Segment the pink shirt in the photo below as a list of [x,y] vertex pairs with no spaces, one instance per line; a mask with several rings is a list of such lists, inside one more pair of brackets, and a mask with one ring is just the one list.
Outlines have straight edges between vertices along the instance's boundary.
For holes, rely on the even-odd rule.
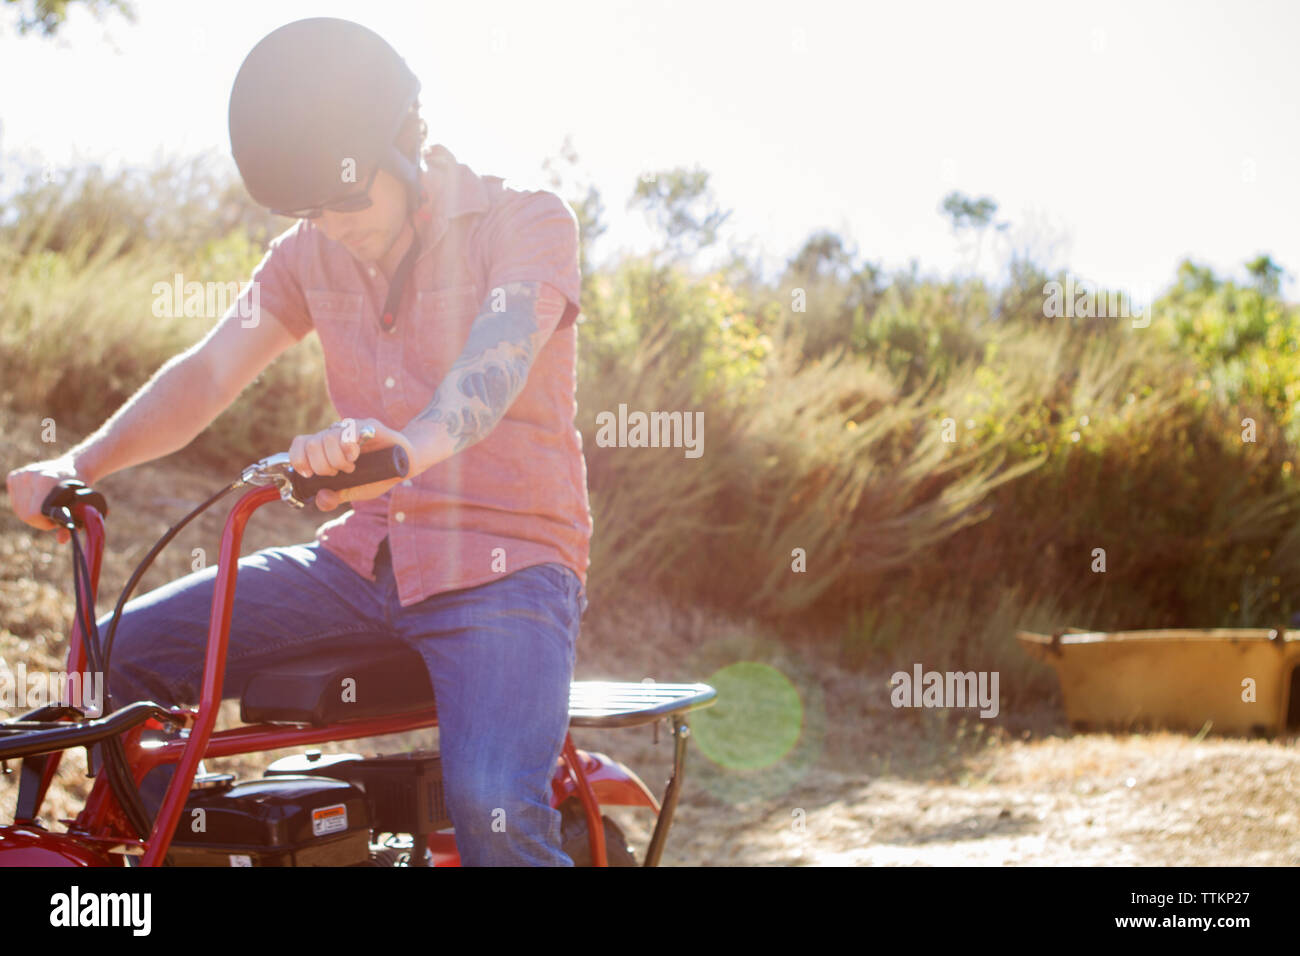
[[304,219],[275,239],[252,276],[259,284],[260,301],[298,340],[315,328],[324,350],[328,391],[340,417],[373,418],[399,430],[428,405],[438,385],[461,351],[489,291],[512,281],[542,281],[562,293],[568,304],[559,326],[538,354],[522,393],[487,437],[374,500],[353,503],[352,510],[318,528],[317,539],[364,577],[374,581],[373,564],[379,544],[387,535],[401,605],[408,606],[437,593],[484,584],[529,566],[555,561],[572,569],[585,583],[592,526],[581,437],[576,428],[576,320],[580,294],[577,220],[569,206],[552,192],[509,189],[499,177],[478,176],[440,145],[427,150],[425,184],[432,199],[432,217],[416,219],[422,247],[391,333],[383,332],[378,319],[389,287],[383,272],[363,264]]

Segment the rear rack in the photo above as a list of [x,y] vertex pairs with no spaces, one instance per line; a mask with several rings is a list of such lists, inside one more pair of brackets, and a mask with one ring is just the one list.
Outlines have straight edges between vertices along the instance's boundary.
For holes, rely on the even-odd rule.
[[706,684],[644,683],[596,681],[574,681],[571,685],[569,712],[571,727],[598,728],[619,728],[649,724],[663,718],[710,706],[715,702],[717,691]]
[[[661,719],[669,719],[674,740],[673,765],[643,865],[652,868],[659,863],[679,797],[690,730],[684,715],[690,711],[710,706],[715,702],[717,691],[709,685],[644,682],[573,681],[570,686],[570,727],[595,728],[620,728],[654,723]],[[593,833],[599,830],[599,811],[569,737],[565,752]],[[593,838],[593,856],[597,842],[602,847],[599,859],[603,859],[603,836]]]

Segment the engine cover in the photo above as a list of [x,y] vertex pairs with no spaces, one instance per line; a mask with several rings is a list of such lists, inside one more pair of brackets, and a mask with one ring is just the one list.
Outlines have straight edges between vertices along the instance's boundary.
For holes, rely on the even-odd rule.
[[365,793],[372,829],[380,832],[426,834],[452,826],[443,788],[440,756],[437,752],[423,751],[365,757],[354,753],[322,754],[317,750],[303,754],[284,757],[272,763],[266,772],[268,778],[284,775],[318,775],[345,781],[358,787]]
[[370,819],[364,792],[348,782],[317,776],[279,776],[191,791],[168,853],[175,866],[345,866],[369,862]]

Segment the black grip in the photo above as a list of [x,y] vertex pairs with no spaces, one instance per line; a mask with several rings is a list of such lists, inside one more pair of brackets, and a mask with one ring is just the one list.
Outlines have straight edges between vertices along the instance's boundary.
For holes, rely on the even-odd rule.
[[409,458],[404,448],[398,444],[382,450],[361,454],[354,463],[354,470],[350,473],[341,473],[331,476],[315,476],[304,478],[291,471],[291,480],[296,497],[305,503],[311,501],[319,491],[324,489],[341,490],[395,478],[405,477],[409,469]]
[[103,517],[107,517],[108,509],[104,496],[77,479],[64,479],[54,486],[43,501],[41,508],[41,514],[57,524],[62,525],[65,519],[61,513],[65,507],[70,515],[75,504],[83,503],[94,507]]

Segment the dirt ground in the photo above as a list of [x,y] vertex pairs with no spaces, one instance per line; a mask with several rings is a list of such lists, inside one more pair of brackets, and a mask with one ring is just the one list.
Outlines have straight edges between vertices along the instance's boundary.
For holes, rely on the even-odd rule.
[[[1120,865],[1300,865],[1300,751],[1295,737],[1253,740],[1165,733],[1071,735],[1052,699],[1030,712],[1006,712],[991,722],[932,711],[894,711],[889,704],[887,674],[844,671],[815,653],[754,636],[744,623],[629,599],[622,605],[590,608],[579,649],[579,679],[705,680],[735,661],[759,661],[788,678],[797,713],[766,733],[755,710],[755,739],[775,739],[793,728],[788,743],[745,763],[718,738],[728,700],[695,717],[684,794],[662,861],[664,865]],[[72,611],[69,548],[18,522],[2,494],[0,511],[0,667],[59,668]],[[222,483],[219,477],[165,463],[110,477],[100,485],[110,501],[109,538],[99,610],[106,613],[134,564],[168,525]],[[671,766],[671,740],[646,727],[615,731],[574,731],[578,747],[607,753],[625,762],[660,794]],[[274,543],[310,540],[322,516],[270,505],[254,516],[243,553]],[[141,592],[190,569],[194,547],[215,556],[222,516],[211,513],[176,541],[144,583]],[[5,471],[49,452],[39,441],[39,424],[0,410],[0,431],[10,437],[1,466]],[[46,806],[49,823],[74,813],[84,792],[81,753],[68,756]],[[611,810],[640,856],[649,840],[652,821],[644,810]],[[434,745],[432,732],[427,737],[339,743],[321,749],[379,751]],[[0,780],[0,819],[10,820],[17,792],[13,774]],[[249,758],[213,767],[253,775],[263,758]],[[233,721],[233,705],[226,705],[222,726]]]
[[[1245,739],[1162,732],[1138,734],[1072,734],[1055,706],[1011,717],[1005,724],[982,732],[977,719],[943,720],[931,712],[901,719],[878,689],[886,680],[821,667],[826,732],[808,759],[746,775],[724,772],[694,748],[688,766],[688,783],[663,863],[679,865],[960,866],[1275,866],[1300,864],[1300,749],[1297,738]],[[578,745],[619,755],[657,788],[667,779],[671,755],[665,734],[654,747],[640,730],[601,733],[601,740],[578,739]],[[648,842],[652,822],[645,813],[616,814],[636,849]]]
[[[1296,786],[1300,781],[1300,761],[1293,742],[1276,744],[1208,740],[1193,744],[1187,737],[1169,735],[1135,738],[1089,736],[1006,743],[970,760],[965,780],[912,780],[825,767],[786,797],[730,807],[694,794],[681,809],[668,862],[687,865],[1157,866],[1300,865]],[[796,804],[807,805],[806,821],[800,829],[792,822]],[[634,841],[648,839],[648,828],[628,829]]]

